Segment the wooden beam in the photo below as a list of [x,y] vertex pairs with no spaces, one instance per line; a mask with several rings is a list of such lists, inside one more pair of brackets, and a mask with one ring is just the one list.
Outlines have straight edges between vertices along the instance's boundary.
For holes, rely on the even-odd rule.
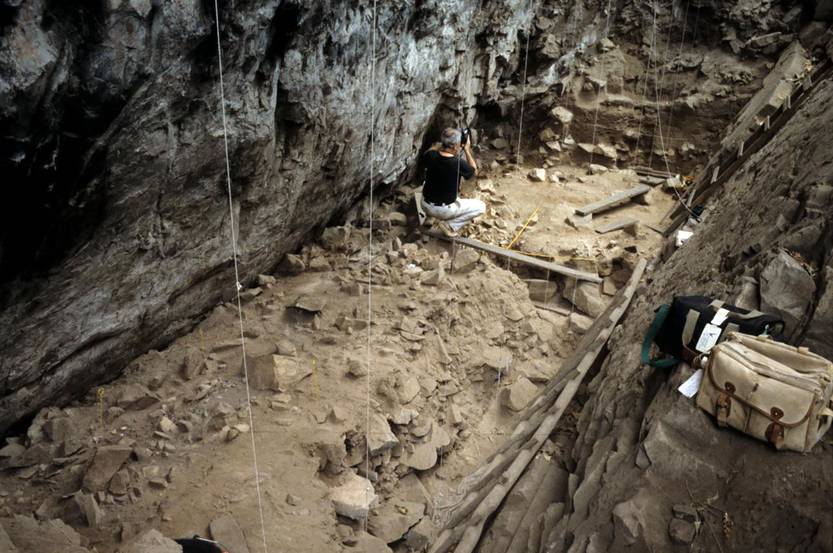
[[625,219],[617,220],[601,226],[595,229],[596,233],[603,234],[622,229],[629,227],[636,227],[638,224],[638,220],[634,218],[627,218]]
[[580,208],[576,208],[575,212],[581,215],[593,214],[605,211],[631,201],[635,197],[643,195],[650,191],[651,187],[643,184],[627,190],[615,193],[606,199],[589,204]]
[[648,167],[637,166],[632,168],[638,175],[644,175],[666,179],[674,176],[670,172],[658,170]]
[[[579,280],[597,283],[601,283],[602,279],[596,274],[578,270],[558,264],[550,262],[503,248],[484,243],[473,239],[467,238],[459,237],[453,239],[456,244],[466,246],[480,251],[507,258],[514,261]],[[427,230],[422,233],[432,237],[448,241],[453,240],[439,232],[431,230]]]
[[639,182],[654,187],[658,185],[664,184],[667,180],[667,178],[654,176],[650,175],[640,175]]

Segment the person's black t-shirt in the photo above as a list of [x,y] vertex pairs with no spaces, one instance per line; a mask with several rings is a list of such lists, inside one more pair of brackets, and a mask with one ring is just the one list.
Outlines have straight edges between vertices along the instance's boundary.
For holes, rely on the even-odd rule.
[[437,205],[451,204],[456,201],[459,182],[459,176],[469,180],[474,174],[474,170],[468,162],[460,157],[446,157],[434,150],[430,150],[424,154],[424,163],[426,170],[426,177],[423,192],[424,201]]

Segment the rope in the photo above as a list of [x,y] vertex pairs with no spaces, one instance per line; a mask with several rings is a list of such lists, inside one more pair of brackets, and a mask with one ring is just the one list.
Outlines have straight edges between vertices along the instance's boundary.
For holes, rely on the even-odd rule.
[[[373,231],[373,188],[375,145],[375,80],[376,66],[375,61],[377,14],[377,0],[373,0],[371,39],[371,73],[369,81],[370,97],[370,127],[369,212],[368,247],[368,292],[367,315],[368,319],[367,330],[367,364],[366,395],[366,427],[365,442],[366,446],[365,477],[369,479],[370,471],[370,399],[372,372],[372,271],[373,255],[372,251],[373,243],[372,235]],[[370,486],[365,486],[365,503],[369,504]],[[368,529],[369,512],[363,521],[365,533]]]
[[[601,102],[601,86],[596,94],[596,104],[594,116],[592,139],[592,143],[593,147],[590,153],[590,159],[589,163],[593,164],[594,149],[595,151],[599,109]],[[608,0],[605,26],[603,34],[602,32],[603,37],[607,37],[609,33],[610,23],[610,11],[612,0]]]
[[[529,54],[529,45],[533,22],[536,14],[535,10],[533,10],[527,27],[523,76],[522,96],[520,108],[518,143],[515,160],[516,164],[520,164],[520,153],[522,137],[523,118],[524,114],[525,100],[527,85],[527,73]],[[527,4],[527,8],[531,8],[531,0]]]
[[242,288],[239,275],[237,241],[235,233],[235,223],[230,168],[227,121],[225,109],[224,82],[222,59],[222,50],[220,32],[218,0],[214,0],[215,21],[217,44],[220,98],[223,129],[223,135],[226,175],[231,232],[231,241],[233,257],[235,280],[236,297],[239,321],[240,338],[248,414],[250,430],[253,466],[262,539],[264,552],[268,552],[260,482],[260,475],[258,466],[254,424],[246,356],[246,348],[242,305],[240,293]]
[[[659,133],[662,155],[665,166],[668,173],[672,173],[668,161],[662,129],[662,120],[661,113],[659,109],[659,86],[658,79],[655,77],[655,93],[657,124],[657,129]],[[681,206],[693,217],[697,220],[700,218],[687,206],[676,187],[671,187]],[[657,0],[654,0],[654,15],[652,31],[654,34],[656,30],[656,22],[658,7]]]

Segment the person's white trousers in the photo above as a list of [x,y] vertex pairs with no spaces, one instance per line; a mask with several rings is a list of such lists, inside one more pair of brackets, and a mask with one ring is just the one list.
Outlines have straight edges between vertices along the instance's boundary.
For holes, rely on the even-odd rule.
[[455,232],[461,229],[467,222],[476,217],[485,213],[486,207],[483,201],[476,199],[459,199],[453,203],[445,206],[435,205],[423,200],[422,204],[427,215],[447,222]]

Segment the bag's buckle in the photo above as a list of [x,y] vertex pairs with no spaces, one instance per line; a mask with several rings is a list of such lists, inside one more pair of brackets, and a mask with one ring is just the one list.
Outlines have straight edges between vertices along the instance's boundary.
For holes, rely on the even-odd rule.
[[784,442],[784,426],[778,422],[783,417],[784,413],[779,407],[772,407],[770,413],[774,421],[769,424],[766,430],[765,435],[766,439],[777,449],[781,449]]
[[723,427],[727,426],[729,417],[731,413],[731,394],[733,394],[735,390],[735,386],[729,382],[725,382],[725,391],[721,391],[717,397],[715,415],[718,426]]

